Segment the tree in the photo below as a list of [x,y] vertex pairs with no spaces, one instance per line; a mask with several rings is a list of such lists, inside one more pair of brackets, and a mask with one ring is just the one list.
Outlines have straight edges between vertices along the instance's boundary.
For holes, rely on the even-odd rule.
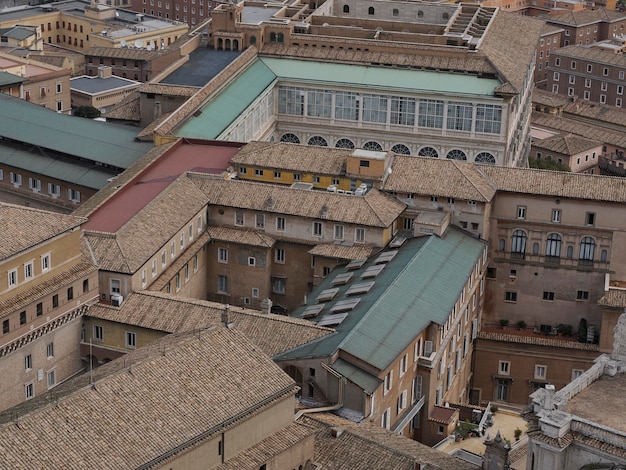
[[97,118],[101,116],[100,110],[92,106],[81,106],[74,111],[73,115],[79,117],[91,119]]

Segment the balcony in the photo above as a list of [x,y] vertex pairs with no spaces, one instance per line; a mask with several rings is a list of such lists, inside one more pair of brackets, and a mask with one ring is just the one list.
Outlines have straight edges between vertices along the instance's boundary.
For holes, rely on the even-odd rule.
[[513,263],[539,266],[542,265],[549,267],[555,267],[585,271],[595,270],[608,272],[610,263],[608,261],[588,260],[573,258],[567,258],[555,256],[548,256],[536,254],[497,251],[493,258],[495,262],[510,261]]

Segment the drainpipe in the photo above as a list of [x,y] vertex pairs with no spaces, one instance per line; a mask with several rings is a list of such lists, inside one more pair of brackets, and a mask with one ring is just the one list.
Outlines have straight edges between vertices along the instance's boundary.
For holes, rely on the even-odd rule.
[[301,410],[296,413],[294,420],[296,421],[305,414],[332,411],[336,410],[343,407],[344,395],[344,378],[338,373],[325,363],[321,363],[321,366],[338,380],[338,400],[337,404],[329,406],[316,408],[310,408]]

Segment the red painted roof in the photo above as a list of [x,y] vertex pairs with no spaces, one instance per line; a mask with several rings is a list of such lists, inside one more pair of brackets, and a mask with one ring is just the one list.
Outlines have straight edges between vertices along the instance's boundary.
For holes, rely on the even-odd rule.
[[115,233],[136,214],[140,211],[184,172],[189,171],[211,173],[221,173],[228,168],[228,163],[244,144],[236,144],[229,142],[216,142],[188,141],[182,140],[138,175],[110,199],[97,208],[89,217],[89,221],[82,227],[86,230]]

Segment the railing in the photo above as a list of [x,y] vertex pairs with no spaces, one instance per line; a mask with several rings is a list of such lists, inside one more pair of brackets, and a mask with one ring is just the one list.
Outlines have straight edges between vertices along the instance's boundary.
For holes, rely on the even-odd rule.
[[535,254],[513,252],[497,251],[494,256],[494,260],[508,260],[525,264],[542,264],[584,270],[609,270],[609,262],[574,258],[569,258],[557,256],[551,256]]

